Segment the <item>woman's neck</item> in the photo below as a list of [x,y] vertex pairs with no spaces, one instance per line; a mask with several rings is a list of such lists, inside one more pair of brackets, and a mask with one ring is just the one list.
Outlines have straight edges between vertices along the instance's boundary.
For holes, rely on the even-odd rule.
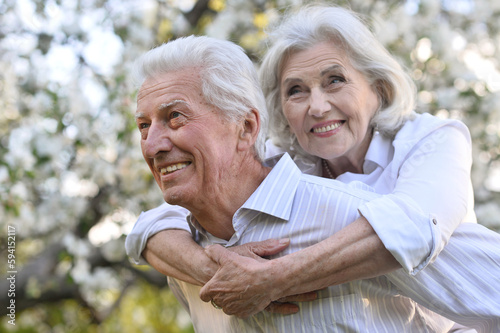
[[373,134],[373,130],[369,129],[367,134],[361,143],[350,151],[343,155],[339,157],[335,158],[331,160],[322,160],[323,177],[330,178],[337,178],[338,176],[347,172],[361,174],[363,173],[363,168],[366,154],[370,145]]

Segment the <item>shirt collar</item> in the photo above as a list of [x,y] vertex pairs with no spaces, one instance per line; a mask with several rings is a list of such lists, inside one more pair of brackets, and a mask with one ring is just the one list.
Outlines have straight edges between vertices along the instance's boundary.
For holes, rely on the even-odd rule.
[[287,152],[280,157],[279,156],[266,160],[264,164],[267,166],[272,166],[272,170],[257,189],[243,205],[239,210],[252,210],[268,214],[284,220],[288,220],[290,216],[292,208],[294,195],[300,181],[302,173]]
[[375,170],[378,167],[385,169],[389,164],[393,158],[394,150],[391,139],[376,132],[374,134],[367,152],[365,156],[365,161],[363,166],[363,170],[364,174],[369,174]]
[[[379,167],[384,169],[391,163],[394,154],[394,150],[391,139],[376,132],[375,132],[368,148],[363,166],[363,174],[370,174]],[[312,159],[304,158],[298,155],[294,157],[295,164],[306,174],[321,176],[322,172],[322,168],[321,159]],[[342,175],[338,176],[342,178]]]
[[192,229],[193,235],[201,234],[212,244],[216,243],[226,246],[231,246],[236,243],[248,225],[251,220],[261,213],[271,215],[286,221],[290,219],[293,203],[293,199],[301,178],[302,173],[287,153],[280,156],[276,156],[266,160],[263,165],[273,168],[264,180],[241,207],[237,210],[233,217],[233,226],[235,230],[235,234],[228,242],[209,234],[193,217],[191,213],[188,217],[188,221]]

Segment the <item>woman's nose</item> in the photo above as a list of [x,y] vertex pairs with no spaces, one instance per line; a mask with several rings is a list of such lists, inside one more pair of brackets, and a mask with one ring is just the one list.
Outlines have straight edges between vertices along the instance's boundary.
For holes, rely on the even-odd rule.
[[325,92],[320,89],[312,89],[310,96],[310,105],[308,113],[312,116],[320,118],[324,116],[324,114],[330,111],[332,107],[329,101],[328,96]]

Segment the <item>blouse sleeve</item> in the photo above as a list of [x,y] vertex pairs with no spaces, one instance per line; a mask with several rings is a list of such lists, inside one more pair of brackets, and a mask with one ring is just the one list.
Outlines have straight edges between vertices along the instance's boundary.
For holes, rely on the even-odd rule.
[[409,297],[426,308],[468,327],[474,328],[479,332],[499,332],[500,324],[500,265],[500,234],[476,223],[463,223],[455,231],[449,242],[437,259],[424,270],[415,276],[410,276],[400,269],[386,275],[391,282],[395,284],[402,295]]
[[148,264],[142,257],[141,254],[145,247],[148,239],[160,231],[170,229],[180,229],[192,232],[186,219],[189,213],[189,211],[181,207],[170,205],[165,203],[158,207],[141,213],[131,232],[127,235],[125,242],[126,254],[137,264]]
[[417,140],[411,138],[394,141],[395,157],[393,172],[397,180],[393,191],[361,206],[358,210],[370,223],[386,247],[400,263],[405,271],[414,275],[424,268],[438,256],[453,232],[464,219],[467,213],[471,192],[470,170],[472,161],[470,135],[465,125],[457,121],[450,121],[432,131],[427,135]]

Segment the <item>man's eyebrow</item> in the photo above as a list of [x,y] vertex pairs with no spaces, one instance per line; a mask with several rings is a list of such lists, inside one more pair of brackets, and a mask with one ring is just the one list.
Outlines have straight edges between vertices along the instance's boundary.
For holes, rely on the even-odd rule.
[[182,100],[175,100],[168,103],[164,103],[159,105],[158,108],[159,111],[167,110],[170,108],[179,104],[183,104],[188,105],[188,104],[186,101]]
[[[183,104],[188,105],[188,103],[186,101],[182,100],[175,100],[168,103],[163,103],[161,104],[157,107],[158,111],[162,111],[167,110],[174,106],[179,104]],[[142,112],[136,112],[135,114],[135,118],[136,120],[142,118],[147,118],[146,114]]]
[[145,118],[145,114],[141,112],[136,112],[135,114],[135,118],[136,120],[141,118]]

